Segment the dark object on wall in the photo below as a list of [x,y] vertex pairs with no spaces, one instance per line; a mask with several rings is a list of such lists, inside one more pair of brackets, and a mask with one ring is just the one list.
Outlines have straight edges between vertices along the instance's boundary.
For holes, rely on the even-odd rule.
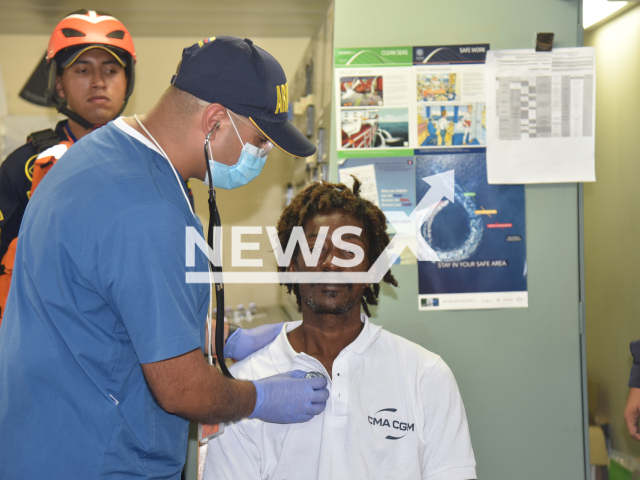
[[554,33],[547,32],[549,33],[537,33],[535,51],[549,52],[553,50]]

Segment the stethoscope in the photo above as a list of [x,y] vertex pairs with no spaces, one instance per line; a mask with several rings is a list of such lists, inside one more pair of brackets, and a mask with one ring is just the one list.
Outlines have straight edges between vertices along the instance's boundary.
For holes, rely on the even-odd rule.
[[[216,301],[216,317],[215,344],[216,356],[220,368],[223,374],[228,377],[234,378],[228,369],[224,360],[224,309],[225,305],[224,292],[224,284],[222,283],[222,266],[215,266],[209,258],[209,265],[210,271],[217,275],[221,281],[213,283],[215,291]],[[208,200],[209,210],[209,218],[207,240],[209,246],[214,252],[214,227],[221,227],[221,221],[216,201],[216,193],[213,187],[213,179],[210,162],[209,153],[209,143],[211,135],[221,126],[218,122],[215,127],[210,131],[206,137],[204,144],[205,157],[209,181],[209,196]],[[209,333],[211,330],[211,326],[209,326]],[[219,245],[219,240],[215,242]],[[209,340],[209,350],[211,345]]]
[[[217,308],[216,315],[215,344],[216,356],[220,368],[223,374],[228,377],[234,378],[228,369],[224,360],[224,283],[214,282],[216,273],[219,279],[222,280],[222,267],[214,265],[209,258],[210,285],[215,289],[216,303]],[[205,157],[209,179],[209,218],[207,242],[212,252],[214,249],[214,227],[221,227],[221,222],[219,213],[216,202],[216,193],[213,187],[212,175],[208,150],[210,137],[220,126],[220,123],[218,123],[207,135],[204,143]],[[184,190],[183,185],[175,168],[162,148],[138,118],[137,115],[133,115],[136,121],[149,137],[165,158],[169,163],[179,184],[181,190],[193,215],[196,216],[194,212]],[[211,324],[212,304],[210,300],[210,305],[208,317],[209,337],[207,340],[209,349],[209,357],[211,360]]]

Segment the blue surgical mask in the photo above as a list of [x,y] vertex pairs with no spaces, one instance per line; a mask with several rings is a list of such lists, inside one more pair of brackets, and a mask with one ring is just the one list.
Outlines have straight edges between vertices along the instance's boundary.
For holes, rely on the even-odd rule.
[[[209,158],[208,159],[213,179],[212,183],[214,187],[228,190],[237,188],[246,185],[258,176],[261,172],[265,164],[268,154],[272,147],[272,145],[269,141],[266,148],[259,148],[249,143],[243,143],[232,117],[227,110],[233,126],[243,147],[239,158],[236,164],[231,166],[226,165],[213,160],[210,145],[208,146]],[[209,185],[208,171],[204,181],[204,185]]]

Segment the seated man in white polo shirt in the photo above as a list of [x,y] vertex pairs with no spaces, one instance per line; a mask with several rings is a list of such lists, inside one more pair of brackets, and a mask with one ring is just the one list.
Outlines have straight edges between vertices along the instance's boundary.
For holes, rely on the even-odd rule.
[[[380,285],[350,284],[287,284],[288,291],[294,293],[302,312],[302,321],[287,323],[274,342],[234,365],[230,371],[238,378],[251,380],[296,369],[311,372],[319,372],[327,378],[330,395],[325,412],[306,423],[286,425],[246,419],[228,425],[222,435],[210,441],[204,472],[204,479],[334,480],[393,479],[465,480],[476,478],[475,463],[464,407],[453,374],[439,356],[370,322],[368,305],[376,305]],[[287,271],[293,272],[366,272],[389,243],[384,214],[374,205],[358,195],[360,184],[356,179],[353,191],[340,184],[315,183],[299,193],[281,215],[277,228],[282,250],[286,252],[294,227],[302,226],[310,251],[319,256],[316,266],[308,266],[298,243]],[[335,230],[344,226],[359,227],[341,236],[342,243],[331,239]],[[389,270],[382,281],[398,286]],[[357,266],[339,266],[357,262],[358,251],[365,255]],[[322,234],[327,226],[326,238],[322,243]]]

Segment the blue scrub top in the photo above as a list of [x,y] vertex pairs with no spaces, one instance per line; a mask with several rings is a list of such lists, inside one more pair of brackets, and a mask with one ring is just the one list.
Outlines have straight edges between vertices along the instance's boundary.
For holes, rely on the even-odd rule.
[[168,359],[202,347],[209,296],[209,285],[185,283],[186,271],[207,271],[206,255],[197,253],[195,268],[185,267],[185,227],[192,226],[202,233],[202,226],[191,211],[168,160],[111,123],[80,140],[62,157],[42,181],[28,205],[20,231],[11,288],[0,332],[0,478],[49,479],[178,479],[185,460],[189,421],[165,412],[155,400],[145,380],[140,364]]

